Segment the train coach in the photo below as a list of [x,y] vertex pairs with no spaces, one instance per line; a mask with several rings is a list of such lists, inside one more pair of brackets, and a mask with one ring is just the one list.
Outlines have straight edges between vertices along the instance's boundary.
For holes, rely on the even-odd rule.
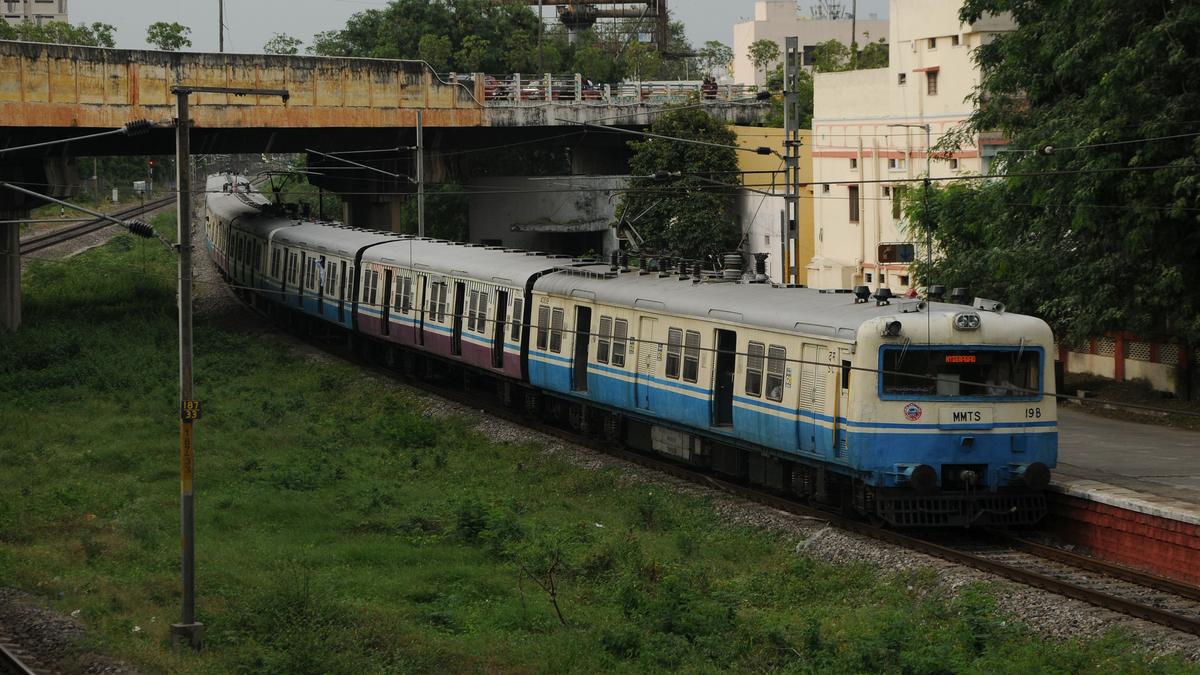
[[979,300],[972,306],[747,283],[681,267],[651,271],[516,250],[418,238],[288,218],[235,178],[210,177],[206,213],[206,241],[214,261],[241,293],[269,311],[344,332],[350,339],[414,371],[454,372],[473,382],[491,382],[507,402],[560,419],[577,430],[826,503],[837,504],[896,526],[1022,525],[1038,521],[1046,511],[1044,492],[1057,455],[1056,407],[1046,364],[1054,342],[1048,326],[1037,318],[1007,313],[999,303]]

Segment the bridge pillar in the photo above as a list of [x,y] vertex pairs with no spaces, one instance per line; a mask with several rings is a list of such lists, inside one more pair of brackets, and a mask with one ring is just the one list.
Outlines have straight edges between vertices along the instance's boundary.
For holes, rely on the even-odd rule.
[[[16,331],[21,325],[21,271],[19,235],[21,226],[17,224],[0,224],[0,328],[10,331]],[[21,209],[7,208],[0,206],[0,220],[13,220],[27,218],[30,211]]]
[[[50,158],[31,160],[16,160],[0,164],[0,182],[11,181],[24,187],[56,197],[65,198],[73,195],[77,192],[79,184],[73,158]],[[21,287],[20,224],[0,224],[0,330],[18,331],[22,321]],[[29,219],[31,208],[35,205],[31,198],[7,189],[0,188],[0,221]]]

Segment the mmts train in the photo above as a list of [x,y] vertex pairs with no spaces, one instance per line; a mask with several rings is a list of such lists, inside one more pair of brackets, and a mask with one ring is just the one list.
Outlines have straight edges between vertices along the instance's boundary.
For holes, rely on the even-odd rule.
[[1044,492],[1057,456],[1056,405],[1045,361],[1054,344],[1050,328],[1037,318],[1004,312],[1000,303],[978,300],[975,306],[866,296],[729,280],[694,269],[652,271],[546,254],[398,235],[288,217],[238,177],[210,176],[205,216],[206,244],[215,263],[247,299],[269,311],[337,330],[415,372],[458,372],[474,383],[492,381],[505,402],[556,418],[581,431],[867,515],[895,526],[1021,525],[1038,521],[1046,510]]

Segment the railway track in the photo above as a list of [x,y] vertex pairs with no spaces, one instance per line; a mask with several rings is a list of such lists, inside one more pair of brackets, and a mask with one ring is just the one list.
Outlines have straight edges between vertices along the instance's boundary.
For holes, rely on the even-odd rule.
[[[952,538],[945,533],[924,537],[894,531],[803,503],[789,497],[670,460],[629,450],[530,416],[502,404],[497,396],[483,395],[482,388],[468,391],[423,379],[405,376],[399,371],[368,360],[326,340],[306,339],[309,344],[384,376],[402,379],[411,386],[477,410],[481,409],[502,419],[696,484],[707,486],[794,515],[824,520],[838,528],[849,531],[1133,617],[1200,636],[1200,588],[1024,539],[1008,533],[990,531]],[[239,297],[244,306],[255,311]]]
[[36,675],[36,671],[24,662],[18,648],[11,642],[0,637],[0,675]]
[[[23,239],[20,243],[20,253],[24,255],[47,248],[112,225],[111,221],[103,219],[97,219],[63,228],[51,232]],[[169,196],[109,214],[113,218],[123,220],[135,217],[175,202],[175,196]]]

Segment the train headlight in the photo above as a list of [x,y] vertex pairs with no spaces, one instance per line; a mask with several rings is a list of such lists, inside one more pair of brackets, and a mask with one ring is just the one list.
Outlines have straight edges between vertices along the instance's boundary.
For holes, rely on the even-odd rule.
[[956,330],[966,331],[979,329],[981,324],[981,317],[976,313],[970,312],[957,313],[954,319],[954,326]]
[[881,329],[881,337],[897,337],[901,334],[902,326],[900,321],[893,320],[889,321],[885,321]]

